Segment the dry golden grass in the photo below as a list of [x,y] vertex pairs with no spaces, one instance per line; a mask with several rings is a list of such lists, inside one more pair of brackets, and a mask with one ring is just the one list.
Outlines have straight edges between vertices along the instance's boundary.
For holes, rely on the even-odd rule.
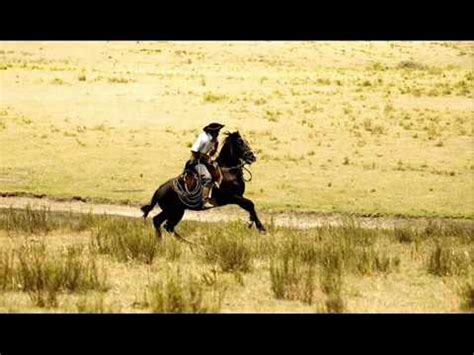
[[378,213],[432,216],[436,215],[473,217],[473,138],[473,46],[472,42],[219,42],[212,43],[197,42],[1,42],[0,47],[0,192],[22,191],[59,196],[80,196],[106,200],[144,202],[161,182],[179,173],[189,154],[189,147],[202,126],[211,121],[222,121],[229,130],[240,130],[257,152],[259,160],[252,168],[254,179],[248,186],[248,196],[256,201],[258,208],[299,211]]
[[[269,234],[263,237],[240,222],[216,223],[184,222],[178,229],[184,236],[198,245],[191,248],[167,234],[162,242],[139,244],[135,240],[149,238],[152,226],[139,220],[94,216],[86,229],[74,232],[82,217],[55,214],[44,211],[45,225],[50,227],[46,233],[39,234],[0,223],[0,312],[263,312],[396,312],[472,312],[473,240],[472,225],[431,224],[420,229],[365,229],[350,221],[338,227],[326,226],[304,230],[269,225]],[[52,266],[44,272],[45,277],[53,278],[66,250],[81,250],[80,257],[84,265],[91,261],[104,272],[101,284],[90,283],[90,278],[79,275],[77,265],[73,263],[62,274],[67,275],[56,283],[54,302],[38,303],[22,285],[24,273],[20,267],[19,252],[26,245],[44,245],[50,256],[44,262]],[[151,261],[122,251],[133,250],[138,244],[142,250],[154,248],[154,256]],[[99,253],[95,246],[97,234],[108,240],[110,248]],[[4,220],[13,212],[2,210],[0,222]],[[441,263],[433,263],[441,246]],[[30,258],[30,268],[34,267],[34,258]]]

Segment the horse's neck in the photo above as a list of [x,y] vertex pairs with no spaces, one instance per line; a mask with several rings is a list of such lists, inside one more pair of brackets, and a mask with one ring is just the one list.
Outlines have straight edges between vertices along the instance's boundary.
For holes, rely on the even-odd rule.
[[239,164],[239,158],[233,155],[231,149],[231,148],[229,143],[225,143],[222,148],[217,159],[218,164],[222,167],[226,167],[235,166]]

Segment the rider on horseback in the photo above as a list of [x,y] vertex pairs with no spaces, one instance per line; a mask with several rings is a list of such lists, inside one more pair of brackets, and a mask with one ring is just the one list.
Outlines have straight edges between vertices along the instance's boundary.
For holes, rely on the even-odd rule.
[[203,132],[197,138],[191,149],[192,155],[191,159],[186,163],[186,169],[194,168],[201,178],[202,186],[203,184],[203,208],[208,208],[213,207],[209,198],[212,186],[213,186],[213,173],[216,169],[212,162],[211,157],[217,152],[218,144],[218,139],[219,131],[225,126],[219,123],[212,123],[203,128]]

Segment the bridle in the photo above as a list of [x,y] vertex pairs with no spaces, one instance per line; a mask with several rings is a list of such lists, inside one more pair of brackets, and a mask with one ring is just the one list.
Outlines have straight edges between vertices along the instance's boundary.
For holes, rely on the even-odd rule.
[[[246,144],[247,150],[243,153],[241,158],[239,158],[240,163],[234,166],[226,167],[219,167],[222,171],[241,170],[243,169],[249,173],[250,177],[248,180],[245,179],[242,173],[242,177],[245,182],[248,182],[252,180],[252,175],[251,171],[244,165],[249,165],[250,167],[251,156],[253,153],[249,147],[248,149],[248,143],[244,141]],[[230,148],[231,156],[233,153],[233,149],[231,144]]]

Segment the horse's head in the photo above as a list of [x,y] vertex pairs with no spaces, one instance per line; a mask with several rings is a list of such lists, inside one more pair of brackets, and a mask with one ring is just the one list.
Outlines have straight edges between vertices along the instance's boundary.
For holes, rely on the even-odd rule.
[[227,137],[224,144],[229,144],[231,153],[231,155],[243,161],[248,164],[254,163],[257,159],[255,155],[249,145],[246,139],[243,138],[238,131],[231,133],[226,133]]

